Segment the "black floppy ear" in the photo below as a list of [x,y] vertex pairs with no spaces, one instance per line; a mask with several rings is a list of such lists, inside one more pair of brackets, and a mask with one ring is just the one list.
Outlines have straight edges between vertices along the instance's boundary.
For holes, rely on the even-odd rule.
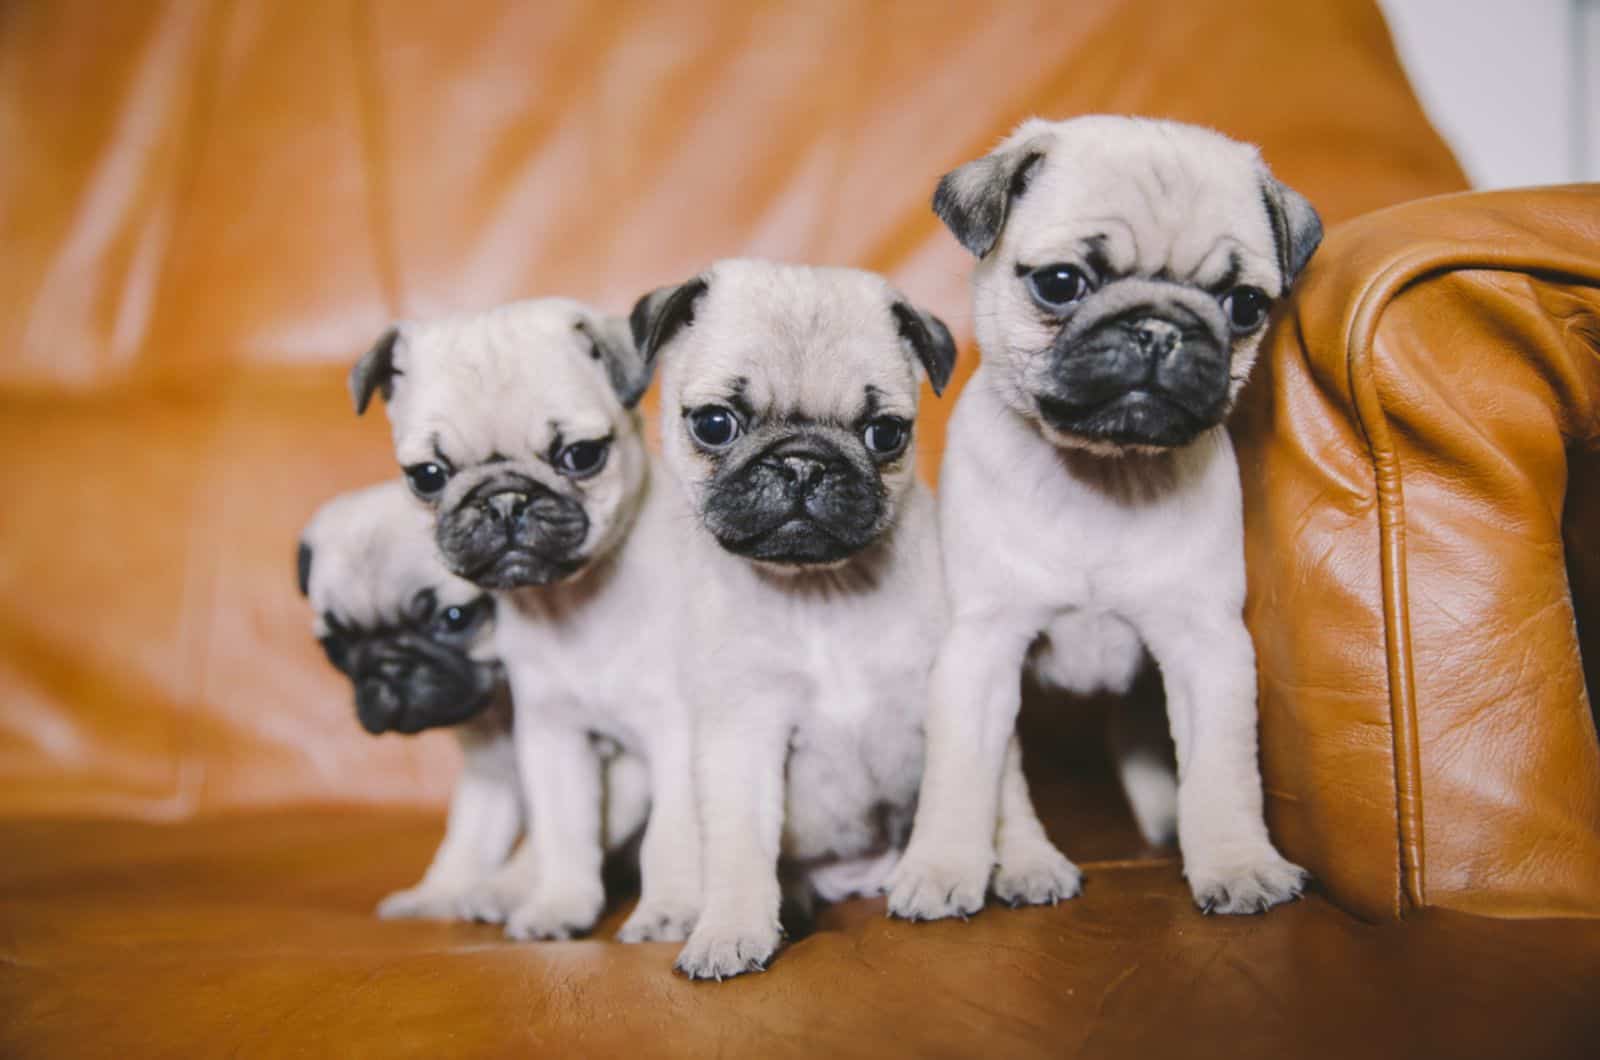
[[997,151],[953,170],[940,179],[933,198],[933,210],[967,250],[980,259],[988,254],[1000,237],[1012,201],[1024,192],[1031,172],[1045,156],[1042,147],[1032,142]]
[[400,336],[399,327],[390,327],[378,340],[353,366],[348,377],[349,389],[357,415],[363,414],[368,406],[374,391],[381,392],[383,399],[388,402],[392,395],[394,375],[402,374],[394,367],[394,348]]
[[625,408],[633,408],[642,398],[649,386],[653,373],[653,363],[640,355],[630,333],[629,322],[621,317],[605,316],[594,318],[580,318],[574,327],[591,342],[591,355],[602,364],[619,400]]
[[646,365],[652,365],[660,351],[679,331],[693,322],[696,304],[708,289],[708,280],[698,276],[680,285],[660,288],[644,296],[637,301],[629,317],[629,324],[634,342]]
[[1323,227],[1317,211],[1304,196],[1269,174],[1262,177],[1262,194],[1276,243],[1285,293],[1304,268],[1322,241]]
[[309,596],[309,584],[313,555],[312,548],[303,540],[298,543],[297,554],[297,583],[301,596]]
[[900,337],[909,345],[923,366],[936,396],[942,394],[951,377],[957,354],[956,345],[948,329],[938,317],[920,310],[903,301],[896,301],[891,306]]

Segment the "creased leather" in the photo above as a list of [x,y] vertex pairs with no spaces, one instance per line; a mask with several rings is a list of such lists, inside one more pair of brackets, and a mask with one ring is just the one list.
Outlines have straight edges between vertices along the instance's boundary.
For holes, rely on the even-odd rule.
[[[16,1058],[68,1056],[703,1057],[730,1050],[765,1057],[1109,1057],[1226,1056],[1237,1060],[1362,1057],[1553,1060],[1586,1056],[1600,1033],[1593,983],[1600,981],[1600,922],[1505,922],[1430,909],[1405,925],[1367,926],[1314,894],[1262,917],[1203,917],[1196,912],[1174,862],[1110,865],[1085,856],[1085,894],[1055,907],[987,910],[971,920],[914,925],[886,918],[881,898],[826,908],[817,933],[785,949],[767,974],[703,985],[670,974],[671,944],[622,945],[610,941],[629,904],[609,910],[596,940],[533,944],[508,942],[493,925],[376,921],[370,910],[381,894],[418,873],[438,835],[434,816],[368,808],[235,813],[170,824],[41,820],[0,823],[0,884],[6,928],[0,940],[0,1054]],[[1080,805],[1114,802],[1112,790],[1077,787]]]
[[[1435,198],[1375,213],[1336,229],[1297,290],[1290,317],[1275,332],[1252,414],[1242,420],[1252,596],[1249,612],[1262,658],[1264,763],[1271,821],[1290,852],[1323,876],[1335,898],[1375,917],[1431,904],[1507,916],[1600,915],[1600,753],[1584,680],[1581,646],[1569,585],[1567,544],[1577,551],[1576,570],[1591,571],[1594,541],[1563,534],[1566,497],[1589,479],[1600,397],[1600,186]],[[1383,654],[1349,642],[1352,629],[1380,634]],[[1343,489],[1333,505],[1327,489],[1328,469],[1337,467]],[[1284,606],[1296,616],[1294,641],[1280,629]],[[1580,475],[1570,479],[1568,453],[1576,454]]]
[[[983,150],[1026,114],[1129,109],[1206,122],[1262,144],[1271,163],[1333,219],[1463,184],[1459,170],[1413,101],[1375,9],[1366,2],[1165,4],[1135,0],[1076,5],[1070,18],[1046,4],[992,4],[977,23],[959,6],[519,3],[287,5],[262,2],[113,5],[71,1],[0,8],[0,97],[10,164],[0,165],[0,432],[17,459],[0,467],[9,496],[27,499],[0,520],[0,603],[9,649],[0,660],[0,808],[21,813],[109,812],[170,818],[234,807],[334,798],[436,804],[455,762],[448,738],[370,741],[351,725],[347,691],[318,655],[287,565],[295,534],[320,500],[392,470],[382,416],[355,421],[343,399],[342,370],[392,319],[543,293],[569,293],[624,312],[638,292],[682,278],[711,258],[744,252],[880,268],[967,338],[970,262],[927,205],[937,175]],[[934,476],[952,395],[925,399],[917,436],[925,475]],[[1211,57],[1206,78],[1189,74],[1198,39]],[[1291,41],[1320,41],[1312,70]],[[956,382],[976,363],[967,341]]]
[[[1169,1055],[1227,1041],[1230,1055],[1561,1056],[1596,1040],[1597,942],[1586,924],[1505,925],[1429,909],[1403,931],[1359,924],[1316,895],[1262,919],[1202,919],[1192,910],[1171,853],[1144,848],[1108,780],[1097,730],[1044,711],[1030,715],[1029,776],[1051,834],[1089,870],[1085,898],[1052,910],[988,912],[969,925],[896,925],[871,901],[842,904],[769,975],[707,991],[667,976],[670,948],[589,942],[519,947],[486,927],[376,923],[372,904],[422,871],[456,761],[447,735],[372,740],[355,725],[347,687],[320,657],[293,580],[293,537],[322,499],[394,471],[382,417],[353,418],[342,387],[345,367],[392,320],[551,292],[625,311],[636,295],[725,255],[753,254],[877,268],[945,318],[963,345],[953,392],[973,369],[967,258],[927,208],[937,175],[985,151],[1023,117],[1120,110],[1202,122],[1249,141],[1333,223],[1466,184],[1413,97],[1370,0],[933,4],[463,1],[448,4],[64,1],[0,4],[0,488],[0,1011],[0,1055],[641,1054]],[[1246,444],[1253,629],[1262,660],[1264,758],[1275,832],[1337,902],[1371,913],[1398,910],[1403,889],[1386,612],[1371,445],[1355,416],[1342,322],[1350,298],[1405,244],[1451,237],[1475,247],[1520,230],[1591,234],[1589,198],[1496,198],[1494,226],[1466,199],[1332,240],[1313,266],[1342,278],[1311,287],[1283,319],[1251,413],[1278,411],[1270,444]],[[1421,845],[1425,899],[1493,912],[1573,911],[1583,845],[1549,842],[1582,818],[1582,758],[1547,753],[1576,723],[1549,719],[1582,700],[1576,650],[1550,554],[1528,558],[1509,584],[1551,604],[1525,632],[1548,689],[1508,726],[1470,706],[1484,678],[1436,663],[1439,588],[1478,524],[1431,514],[1437,478],[1506,479],[1502,457],[1414,443],[1409,360],[1469,338],[1493,360],[1591,336],[1587,287],[1535,274],[1521,281],[1470,276],[1416,304],[1412,343],[1393,339],[1410,287],[1382,313],[1371,363],[1400,478],[1409,612]],[[1564,528],[1585,630],[1599,600],[1593,506],[1559,503],[1556,432],[1530,434],[1535,484],[1483,503]],[[1542,398],[1525,378],[1507,422],[1573,409],[1577,374]],[[923,402],[921,470],[934,478],[952,396]],[[1496,773],[1472,757],[1488,738],[1527,768]],[[1468,635],[1450,658],[1486,649]]]

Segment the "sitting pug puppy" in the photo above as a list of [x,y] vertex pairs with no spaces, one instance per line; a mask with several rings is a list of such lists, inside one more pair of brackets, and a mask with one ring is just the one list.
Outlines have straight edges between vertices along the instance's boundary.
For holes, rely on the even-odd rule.
[[941,391],[951,374],[956,349],[943,323],[909,303],[879,276],[859,271],[725,260],[688,282],[641,299],[632,316],[636,341],[647,358],[663,357],[662,411],[664,458],[679,491],[686,578],[682,682],[696,713],[695,769],[704,833],[705,898],[701,918],[676,962],[689,978],[723,978],[764,968],[780,944],[781,870],[808,873],[823,898],[878,891],[904,840],[921,772],[925,682],[943,622],[944,602],[932,495],[914,478],[913,430],[922,378]]
[[[1255,913],[1299,894],[1305,873],[1279,855],[1267,835],[1257,757],[1256,677],[1252,645],[1242,620],[1245,585],[1240,477],[1224,422],[1251,369],[1269,315],[1321,241],[1320,220],[1306,199],[1273,178],[1254,148],[1201,128],[1161,121],[1091,116],[1059,123],[1027,121],[994,152],[943,177],[933,203],[939,215],[978,261],[974,277],[976,331],[984,360],[953,413],[942,474],[940,503],[952,617],[932,679],[927,766],[913,838],[890,883],[890,913],[917,920],[970,914],[982,907],[989,882],[1015,872],[1005,833],[1038,827],[1007,806],[1000,775],[1011,753],[1024,665],[1070,691],[1125,690],[1152,657],[1164,683],[1178,774],[1152,772],[1148,757],[1128,762],[1122,774],[1143,831],[1154,842],[1176,831],[1194,901],[1208,913]],[[1050,900],[1077,892],[1076,872],[1062,872]]]
[[650,368],[636,353],[625,321],[605,317],[569,299],[544,299],[511,304],[490,311],[401,324],[387,333],[353,368],[350,383],[358,414],[379,391],[387,399],[396,453],[413,493],[426,505],[438,554],[455,575],[494,595],[497,607],[494,647],[508,674],[514,713],[513,738],[529,811],[528,855],[521,887],[502,887],[473,913],[487,919],[504,919],[513,938],[567,938],[590,931],[603,910],[603,761],[592,741],[596,733],[646,760],[652,806],[641,850],[641,901],[618,935],[623,941],[682,940],[695,920],[700,894],[698,831],[690,770],[690,720],[671,679],[678,564],[667,496],[654,477],[634,407],[650,382]]
[[[314,608],[313,630],[331,663],[353,682],[357,720],[371,734],[413,734],[434,728],[452,728],[465,758],[449,807],[445,837],[420,883],[386,897],[377,908],[380,917],[468,918],[497,886],[497,876],[524,824],[523,798],[511,742],[511,711],[501,667],[492,650],[494,602],[487,593],[450,573],[436,557],[429,514],[413,500],[405,484],[397,480],[341,495],[323,505],[308,523],[298,544],[298,586]],[[614,760],[608,773],[607,832],[615,845],[638,830],[649,804],[640,762],[622,756]]]

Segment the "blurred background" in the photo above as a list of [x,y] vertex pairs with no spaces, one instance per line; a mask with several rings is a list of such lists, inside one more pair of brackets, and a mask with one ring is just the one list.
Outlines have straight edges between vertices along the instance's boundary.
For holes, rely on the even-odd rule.
[[898,0],[0,0],[0,452],[0,549],[0,810],[169,816],[297,801],[439,802],[453,774],[449,737],[372,741],[355,726],[348,689],[321,657],[293,579],[296,535],[320,502],[396,472],[383,413],[353,417],[343,382],[348,365],[394,320],[559,292],[623,313],[641,293],[734,254],[874,268],[944,318],[964,346],[952,392],[925,402],[917,430],[920,470],[935,476],[946,414],[972,366],[969,259],[928,209],[937,175],[986,151],[1024,117],[1122,111],[1199,122],[1259,145],[1278,176],[1311,198],[1330,226],[1400,203],[1464,189],[1593,178],[1595,4],[1563,0],[1371,0]]
[[1426,111],[1453,148],[1476,188],[1491,188],[1600,180],[1600,0],[1379,0],[1405,66]]

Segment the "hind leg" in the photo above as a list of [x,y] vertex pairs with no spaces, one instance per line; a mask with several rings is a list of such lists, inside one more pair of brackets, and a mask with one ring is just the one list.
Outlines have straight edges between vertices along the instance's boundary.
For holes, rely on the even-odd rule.
[[1117,771],[1137,825],[1145,841],[1153,847],[1172,844],[1177,838],[1178,789],[1176,765],[1166,712],[1153,680],[1141,680],[1110,718],[1109,741]]

